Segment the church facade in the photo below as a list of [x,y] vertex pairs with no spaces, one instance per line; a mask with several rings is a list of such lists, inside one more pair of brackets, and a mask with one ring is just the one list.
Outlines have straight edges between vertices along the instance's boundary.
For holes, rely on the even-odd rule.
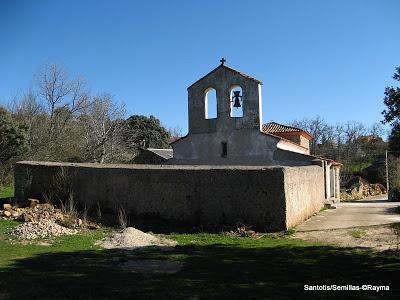
[[[340,196],[339,174],[340,164],[329,159],[314,156],[310,155],[309,142],[312,138],[310,134],[300,129],[275,123],[262,124],[262,106],[261,81],[229,67],[221,60],[222,64],[194,83],[188,89],[188,105],[189,131],[187,135],[172,143],[173,157],[167,161],[167,164],[178,165],[184,165],[279,166],[293,167],[314,165],[318,165],[324,168],[324,187],[326,199],[338,201]],[[214,105],[216,106],[214,116],[210,114],[210,90],[216,94]]]

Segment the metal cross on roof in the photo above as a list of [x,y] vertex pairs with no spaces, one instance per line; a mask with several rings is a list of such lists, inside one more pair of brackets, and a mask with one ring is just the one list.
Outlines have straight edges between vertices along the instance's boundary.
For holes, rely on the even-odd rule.
[[221,61],[221,65],[225,65],[223,64],[227,61],[226,60],[225,58],[221,58],[220,63]]

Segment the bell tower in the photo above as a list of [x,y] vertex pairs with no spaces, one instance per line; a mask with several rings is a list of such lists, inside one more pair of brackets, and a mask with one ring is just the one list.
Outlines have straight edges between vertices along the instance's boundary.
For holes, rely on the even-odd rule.
[[[262,114],[261,83],[260,81],[229,67],[225,65],[226,60],[223,57],[219,66],[203,77],[191,85],[188,89],[189,132],[189,134],[206,133],[245,129],[256,129],[261,130],[262,122]],[[208,116],[210,102],[208,96],[210,90],[215,90],[216,94],[216,117],[210,118]],[[241,113],[237,113],[240,109]]]
[[[169,160],[167,164],[192,165],[217,165],[268,166],[289,165],[293,166],[312,165],[315,158],[306,156],[307,149],[289,140],[262,130],[262,108],[261,85],[260,81],[225,65],[225,59],[221,59],[221,64],[209,73],[191,85],[188,90],[189,133],[185,136],[171,144],[173,151],[173,158]],[[212,102],[213,108],[212,114],[210,106]],[[237,113],[239,109],[242,109],[241,113]]]

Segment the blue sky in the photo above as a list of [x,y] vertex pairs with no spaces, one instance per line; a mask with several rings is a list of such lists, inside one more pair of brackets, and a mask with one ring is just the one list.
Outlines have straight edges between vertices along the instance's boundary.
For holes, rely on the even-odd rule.
[[7,103],[11,97],[22,94],[34,83],[33,76],[43,64],[51,62],[64,64],[72,75],[83,75],[87,80],[92,93],[108,92],[127,105],[129,114],[156,115],[167,127],[180,126],[185,133],[187,129],[187,87],[218,65],[221,57],[225,57],[228,65],[263,81],[263,120],[282,122],[319,115],[331,123],[353,120],[371,124],[381,120],[383,88],[396,83],[391,79],[395,66],[400,65],[399,17],[400,1],[233,1],[160,1],[39,1],[0,0],[0,103]]

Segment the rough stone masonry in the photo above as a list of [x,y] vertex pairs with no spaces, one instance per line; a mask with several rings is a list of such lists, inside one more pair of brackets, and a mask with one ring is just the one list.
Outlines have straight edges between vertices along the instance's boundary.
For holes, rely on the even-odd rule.
[[48,194],[56,174],[62,170],[68,174],[68,184],[78,202],[89,209],[96,209],[97,205],[104,211],[118,211],[122,206],[135,222],[135,226],[151,229],[156,225],[186,225],[190,226],[233,225],[240,222],[260,231],[284,230],[299,224],[321,208],[324,202],[323,179],[323,169],[318,166],[288,167],[237,166],[198,166],[112,165],[38,162],[23,161],[16,164],[15,171],[15,180],[16,200],[23,203],[28,198],[43,198],[43,195]]

